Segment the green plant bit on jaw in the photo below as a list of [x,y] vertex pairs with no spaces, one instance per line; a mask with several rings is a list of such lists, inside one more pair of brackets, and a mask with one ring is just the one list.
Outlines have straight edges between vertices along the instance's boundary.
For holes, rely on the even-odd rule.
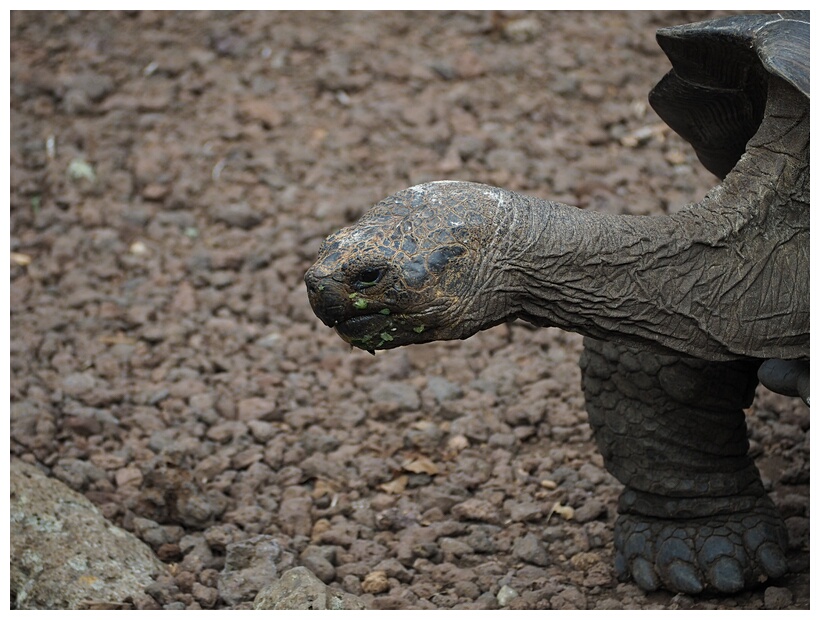
[[424,331],[425,327],[424,325],[420,325],[413,328],[413,331],[420,334],[421,333]]
[[367,308],[368,304],[367,300],[362,298],[359,298],[354,301],[353,306],[356,308],[361,310]]

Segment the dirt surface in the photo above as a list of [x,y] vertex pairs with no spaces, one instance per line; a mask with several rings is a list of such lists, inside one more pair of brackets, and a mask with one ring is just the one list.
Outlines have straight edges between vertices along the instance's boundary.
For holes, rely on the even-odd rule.
[[647,106],[646,93],[669,67],[653,38],[656,28],[706,18],[704,13],[149,13],[11,13],[11,453],[38,465],[93,501],[108,518],[150,544],[176,577],[156,583],[133,607],[248,608],[253,596],[218,587],[227,545],[271,534],[282,548],[280,571],[297,563],[376,608],[809,608],[809,416],[803,404],[762,391],[749,416],[751,446],[790,531],[790,576],[752,592],[720,598],[643,594],[634,584],[618,584],[612,566],[612,528],[620,485],[604,470],[586,422],[577,366],[580,336],[515,324],[496,327],[463,342],[428,344],[371,355],[351,349],[314,318],[301,280],[324,235],[353,221],[378,199],[410,185],[443,177],[479,181],[604,211],[642,214],[671,212],[700,197],[715,181]]

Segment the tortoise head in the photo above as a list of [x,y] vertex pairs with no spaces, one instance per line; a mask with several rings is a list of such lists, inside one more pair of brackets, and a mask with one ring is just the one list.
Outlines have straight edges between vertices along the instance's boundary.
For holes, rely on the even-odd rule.
[[475,304],[476,279],[486,252],[485,243],[487,224],[483,209],[474,204],[477,189],[497,191],[493,188],[468,183],[444,181],[419,185],[400,192],[378,203],[356,224],[330,235],[321,246],[317,261],[305,275],[310,303],[317,316],[350,344],[369,351],[437,340],[464,338],[489,325],[473,325],[466,308]]

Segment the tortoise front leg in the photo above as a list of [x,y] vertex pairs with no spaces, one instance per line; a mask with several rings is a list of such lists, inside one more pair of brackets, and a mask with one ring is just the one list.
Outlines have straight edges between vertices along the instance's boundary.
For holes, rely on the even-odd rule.
[[677,592],[696,593],[706,590],[734,593],[767,577],[777,578],[786,572],[787,533],[784,522],[764,490],[758,470],[749,456],[744,410],[752,402],[757,381],[757,362],[713,362],[655,354],[587,338],[581,360],[583,386],[591,425],[608,469],[626,486],[619,500],[619,515],[615,527],[616,569],[621,579],[633,578],[647,592],[661,588]]

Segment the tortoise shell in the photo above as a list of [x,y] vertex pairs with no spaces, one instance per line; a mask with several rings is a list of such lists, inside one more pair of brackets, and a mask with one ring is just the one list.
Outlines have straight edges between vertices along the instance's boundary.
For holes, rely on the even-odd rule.
[[673,68],[656,86],[649,95],[650,104],[666,123],[693,146],[702,164],[711,172],[721,178],[725,177],[743,155],[747,142],[756,132],[763,118],[771,75],[784,80],[809,99],[809,59],[810,28],[808,11],[790,11],[763,15],[743,15],[660,29],[656,35],[658,43],[670,60]]

